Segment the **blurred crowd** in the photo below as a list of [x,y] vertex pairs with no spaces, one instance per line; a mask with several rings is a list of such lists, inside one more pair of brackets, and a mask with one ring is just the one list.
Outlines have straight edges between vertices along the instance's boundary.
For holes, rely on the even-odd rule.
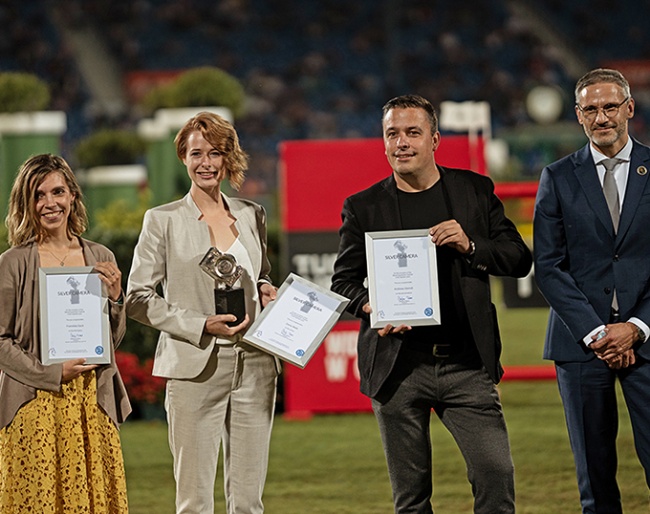
[[[69,51],[62,43],[48,14],[57,8],[67,24],[94,27],[113,53],[125,74],[137,70],[176,70],[205,65],[216,66],[242,80],[247,96],[247,113],[235,121],[244,146],[253,159],[247,186],[264,191],[275,189],[278,142],[289,139],[376,137],[380,135],[379,112],[384,102],[393,96],[407,92],[420,93],[436,105],[445,100],[490,102],[494,132],[530,121],[525,108],[526,93],[537,84],[558,86],[570,97],[574,81],[563,64],[563,51],[570,47],[590,67],[612,58],[637,58],[650,55],[650,41],[637,10],[650,11],[649,0],[631,6],[624,2],[612,14],[610,5],[602,0],[528,2],[567,38],[557,44],[537,37],[528,18],[509,9],[507,0],[451,2],[424,0],[351,1],[347,0],[147,0],[122,1],[98,0],[71,0],[61,4],[48,0],[18,4],[0,1],[0,21],[7,30],[0,40],[0,64],[3,68],[37,72],[53,86],[53,108],[74,112],[81,130],[91,130],[99,124],[136,123],[129,109],[120,120],[97,119],[95,115],[84,115],[83,104],[88,98]],[[572,117],[572,103],[568,102],[563,116]]]

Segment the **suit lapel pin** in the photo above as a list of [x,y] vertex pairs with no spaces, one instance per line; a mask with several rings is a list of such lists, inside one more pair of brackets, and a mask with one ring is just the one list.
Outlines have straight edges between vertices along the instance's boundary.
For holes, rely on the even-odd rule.
[[642,176],[646,175],[648,171],[646,167],[644,166],[639,166],[636,171],[640,176]]

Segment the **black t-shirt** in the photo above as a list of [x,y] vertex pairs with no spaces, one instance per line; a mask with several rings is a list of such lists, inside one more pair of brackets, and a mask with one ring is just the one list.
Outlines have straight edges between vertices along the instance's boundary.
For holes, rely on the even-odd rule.
[[[453,263],[455,259],[463,258],[461,254],[448,246],[436,247],[441,325],[431,326],[417,326],[404,334],[405,341],[427,344],[439,343],[452,344],[470,339],[465,308],[460,293],[460,283],[453,284],[457,280],[452,272]],[[403,229],[419,229],[432,227],[444,221],[451,219],[451,215],[444,189],[444,184],[442,180],[438,180],[433,186],[426,190],[412,193],[398,190],[398,200],[400,216]]]

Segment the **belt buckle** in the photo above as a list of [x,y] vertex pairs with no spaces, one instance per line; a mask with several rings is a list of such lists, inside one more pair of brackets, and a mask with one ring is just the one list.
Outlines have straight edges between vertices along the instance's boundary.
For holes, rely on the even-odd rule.
[[433,347],[433,356],[439,358],[446,358],[450,357],[450,355],[449,350],[451,345],[447,344],[434,344]]

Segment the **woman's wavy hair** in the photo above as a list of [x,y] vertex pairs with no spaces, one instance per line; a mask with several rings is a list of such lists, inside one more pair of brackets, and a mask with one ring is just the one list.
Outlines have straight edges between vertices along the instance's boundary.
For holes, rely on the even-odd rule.
[[86,230],[88,223],[87,211],[83,201],[82,193],[74,174],[68,164],[62,157],[50,154],[39,154],[28,159],[22,164],[14,181],[10,195],[8,213],[5,222],[8,229],[8,235],[9,243],[13,246],[18,246],[26,243],[34,239],[38,242],[42,241],[47,235],[41,224],[40,219],[36,211],[36,191],[47,175],[54,172],[61,173],[73,197],[67,225],[68,236],[79,236]]
[[187,152],[187,142],[190,134],[197,131],[201,133],[204,139],[223,155],[226,175],[231,185],[235,190],[239,190],[245,179],[245,173],[248,168],[248,157],[241,147],[238,136],[232,124],[220,116],[210,112],[200,112],[188,121],[177,134],[174,140],[177,155],[181,162],[185,159]]

